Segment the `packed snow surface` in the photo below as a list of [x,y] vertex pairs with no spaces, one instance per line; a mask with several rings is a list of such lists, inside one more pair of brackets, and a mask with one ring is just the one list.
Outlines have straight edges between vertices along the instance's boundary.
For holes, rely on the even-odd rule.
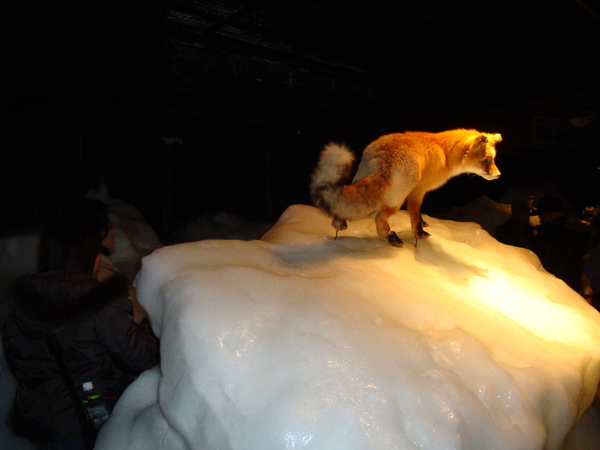
[[406,244],[402,249],[392,248],[377,238],[372,218],[354,222],[335,240],[329,219],[310,206],[292,205],[260,241],[208,240],[164,247],[145,257],[138,278],[138,297],[149,312],[154,330],[161,340],[162,364],[142,374],[127,390],[100,434],[97,449],[142,448],[276,449],[302,447],[317,449],[559,449],[579,416],[593,400],[600,374],[600,315],[564,283],[543,271],[536,257],[528,251],[499,244],[477,225],[426,218],[432,237],[414,246],[407,214],[403,210],[392,217],[391,224]]

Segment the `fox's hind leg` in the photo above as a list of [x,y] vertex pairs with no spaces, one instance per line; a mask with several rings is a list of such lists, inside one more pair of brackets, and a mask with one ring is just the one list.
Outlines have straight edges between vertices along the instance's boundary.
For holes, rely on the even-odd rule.
[[403,242],[397,235],[394,231],[391,231],[388,221],[389,217],[397,211],[399,207],[392,208],[386,207],[376,213],[375,218],[376,227],[378,235],[390,245],[397,247],[403,247]]
[[431,235],[422,228],[428,225],[422,220],[421,208],[425,192],[417,191],[412,191],[407,198],[407,207],[411,221],[411,227],[413,236],[418,240],[425,239]]

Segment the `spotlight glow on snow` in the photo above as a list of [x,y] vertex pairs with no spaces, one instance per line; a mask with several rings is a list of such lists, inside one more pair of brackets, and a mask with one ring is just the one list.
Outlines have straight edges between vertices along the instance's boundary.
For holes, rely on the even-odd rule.
[[97,448],[178,448],[263,449],[307,447],[318,449],[392,449],[401,448],[458,449],[557,449],[562,447],[578,417],[593,400],[600,375],[600,315],[565,284],[540,269],[539,260],[529,251],[499,244],[476,224],[427,219],[432,237],[414,246],[407,214],[403,210],[392,217],[391,224],[406,244],[402,249],[391,248],[377,238],[372,219],[354,222],[334,241],[330,220],[313,207],[299,205],[291,206],[261,241],[209,240],[165,247],[144,258],[138,281],[138,297],[148,310],[155,331],[161,339],[162,364],[140,376],[127,390],[100,434]]

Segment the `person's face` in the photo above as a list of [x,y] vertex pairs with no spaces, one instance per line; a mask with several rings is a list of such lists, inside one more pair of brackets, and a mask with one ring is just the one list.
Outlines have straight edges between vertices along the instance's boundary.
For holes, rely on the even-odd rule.
[[116,231],[111,221],[109,221],[108,224],[109,226],[106,237],[104,238],[102,242],[102,246],[105,247],[111,254],[115,249],[116,245],[115,234],[116,236]]

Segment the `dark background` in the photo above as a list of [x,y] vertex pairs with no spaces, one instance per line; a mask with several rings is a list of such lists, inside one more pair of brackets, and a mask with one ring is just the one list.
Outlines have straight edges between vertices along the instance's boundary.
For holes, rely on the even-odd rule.
[[250,218],[274,221],[289,204],[310,203],[307,185],[319,151],[330,140],[341,140],[358,152],[379,135],[408,130],[438,131],[460,127],[503,134],[496,161],[503,176],[494,182],[462,175],[426,197],[423,211],[431,215],[464,204],[483,194],[499,202],[510,188],[550,182],[578,207],[600,203],[599,104],[600,4],[596,0],[418,1],[95,1],[57,1],[18,0],[0,5],[0,150],[0,233],[45,222],[63,202],[105,182],[112,197],[134,204],[161,235],[183,221],[225,210]]

